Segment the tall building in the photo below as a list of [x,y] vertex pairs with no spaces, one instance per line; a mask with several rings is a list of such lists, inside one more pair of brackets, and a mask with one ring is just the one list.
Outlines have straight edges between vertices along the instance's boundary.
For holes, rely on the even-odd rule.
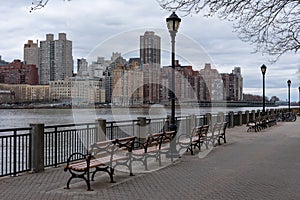
[[238,101],[243,100],[243,78],[241,74],[241,68],[239,67],[235,67],[230,74],[225,73],[221,74],[222,76],[223,81],[224,85],[224,96],[226,100],[231,100]]
[[145,35],[140,36],[140,53],[141,63],[144,64],[155,64],[159,65],[156,67],[160,67],[161,61],[161,38],[158,36],[152,31],[147,31],[143,34]]
[[144,98],[143,98],[145,103],[160,103],[160,77],[161,55],[161,38],[158,36],[152,31],[147,31],[144,33],[145,34],[140,36],[140,57],[141,63],[143,66],[144,77],[143,92]]
[[39,68],[39,51],[38,42],[36,43],[33,42],[33,40],[27,40],[29,41],[25,44],[24,45],[23,59],[25,63],[25,64],[29,64],[36,65],[37,68]]
[[72,41],[66,39],[66,33],[59,33],[59,36],[58,40],[54,40],[54,34],[46,34],[46,41],[40,41],[40,60],[39,58],[40,66],[39,72],[40,76],[40,84],[49,84],[49,81],[63,80],[68,77],[72,77],[73,73],[73,68],[72,45]]
[[107,103],[111,103],[112,101],[113,88],[112,71],[119,66],[123,66],[127,65],[127,61],[121,55],[121,53],[113,52],[112,54],[110,63],[103,73],[104,77],[103,79],[104,83],[105,91],[105,102]]
[[89,76],[88,69],[88,63],[86,59],[84,58],[80,58],[82,59],[77,59],[77,75],[81,77],[84,76]]
[[[113,55],[111,60],[105,60],[105,58],[103,57],[99,57],[98,56],[97,61],[93,61],[89,66],[89,73],[91,78],[100,79],[104,78],[104,75],[103,75],[107,67],[109,67],[109,66],[113,59],[117,59],[115,58],[113,58]],[[119,55],[121,56],[120,53]]]
[[207,97],[206,101],[207,100],[211,101],[212,100],[224,100],[224,95],[223,91],[224,87],[222,78],[217,69],[212,69],[211,64],[207,63],[206,65],[205,63],[204,69],[202,69],[200,70],[200,74],[203,78],[204,83],[201,84],[204,85],[205,85],[206,89],[205,90],[207,91],[204,92]]
[[[178,60],[176,60],[175,64],[176,68],[175,75],[175,96],[178,101],[185,102],[189,102],[200,100],[200,82],[200,77],[199,71],[194,71],[192,67],[193,66],[184,66],[180,65]],[[161,101],[165,103],[168,99],[170,95],[169,93],[169,89],[171,88],[170,82],[172,75],[172,68],[169,66],[164,66],[161,71],[162,71],[161,76]]]
[[112,71],[112,84],[113,88],[112,99],[112,104],[115,105],[120,105],[124,106],[133,105],[141,105],[143,102],[143,88],[141,87],[143,84],[143,73],[140,67],[136,65],[129,64],[127,65],[119,65],[115,68]]

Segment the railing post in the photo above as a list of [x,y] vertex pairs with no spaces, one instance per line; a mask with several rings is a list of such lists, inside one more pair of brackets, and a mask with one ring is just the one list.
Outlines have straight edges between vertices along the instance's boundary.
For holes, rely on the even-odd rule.
[[257,116],[260,117],[261,117],[261,113],[259,108],[257,111]]
[[218,112],[217,119],[218,124],[219,123],[223,123],[224,121],[224,113],[222,112]]
[[231,111],[229,112],[230,126],[232,129],[234,126],[234,113],[235,112]]
[[248,123],[250,120],[250,115],[248,110],[245,111],[246,118],[246,122],[244,123]]
[[139,120],[138,124],[140,128],[139,132],[139,136],[137,136],[141,139],[142,139],[146,138],[147,134],[146,127],[147,123],[146,122],[146,117],[138,117],[137,119]]
[[189,127],[187,129],[187,133],[190,134],[195,126],[196,126],[195,119],[196,117],[193,113],[191,116],[190,114],[189,121]]
[[207,126],[208,124],[211,130],[212,130],[213,126],[212,128],[213,124],[212,126],[212,117],[211,113],[206,113],[205,116]]
[[252,119],[250,120],[255,121],[256,115],[256,114],[255,110],[250,111],[252,112]]
[[242,119],[243,115],[242,117],[242,111],[238,111],[238,124],[236,125],[241,126],[242,124]]
[[95,120],[96,124],[96,130],[95,139],[96,143],[98,141],[105,141],[106,139],[106,120],[104,119],[100,119],[102,118],[98,119]]
[[31,130],[31,152],[32,158],[31,163],[32,171],[35,172],[39,172],[44,171],[44,124],[30,124]]
[[14,142],[13,147],[13,176],[17,176],[17,165],[21,164],[19,163],[17,163],[17,130],[14,130],[14,135],[13,142],[14,140],[13,144]]

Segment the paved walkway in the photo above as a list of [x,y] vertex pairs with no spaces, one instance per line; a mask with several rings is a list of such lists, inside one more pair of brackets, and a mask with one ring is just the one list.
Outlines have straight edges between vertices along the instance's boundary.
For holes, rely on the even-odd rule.
[[17,177],[8,177],[0,179],[0,199],[36,199],[40,200],[45,199],[65,200],[70,199],[188,199],[231,199],[268,199],[272,200],[279,199],[300,199],[300,118],[296,122],[282,123],[257,133],[247,133],[245,126],[227,129],[228,143],[193,156],[187,154],[172,164],[164,164],[164,168],[157,170],[153,169],[150,173],[139,173],[132,177],[118,171],[115,178],[117,183],[110,183],[107,176],[96,176],[96,180],[92,184],[93,191],[87,191],[84,181],[75,181],[70,185],[71,189],[63,189],[69,176],[62,168],[56,168],[46,169],[44,173],[22,174]]

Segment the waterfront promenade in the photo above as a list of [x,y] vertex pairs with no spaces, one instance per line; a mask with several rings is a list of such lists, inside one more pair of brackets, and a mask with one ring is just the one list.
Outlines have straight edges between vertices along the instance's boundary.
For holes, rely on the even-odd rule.
[[92,184],[93,191],[86,191],[85,181],[74,182],[70,185],[71,189],[63,189],[70,174],[65,173],[62,166],[58,168],[49,168],[41,173],[27,173],[21,174],[17,177],[6,177],[0,179],[0,187],[1,199],[53,199],[57,200],[62,199],[172,199],[231,199],[300,199],[300,118],[295,122],[281,122],[274,126],[258,132],[246,132],[247,128],[242,126],[227,129],[227,137],[228,143],[195,155],[185,154],[172,164],[165,160],[161,169],[156,169],[146,173],[138,173],[133,177],[117,172],[115,177],[116,183],[109,183],[108,177],[96,175],[96,179]]

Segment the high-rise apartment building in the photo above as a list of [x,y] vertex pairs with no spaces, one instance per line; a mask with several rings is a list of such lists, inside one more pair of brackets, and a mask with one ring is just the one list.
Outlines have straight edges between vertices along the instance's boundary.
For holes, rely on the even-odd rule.
[[59,33],[59,37],[58,40],[54,40],[54,34],[46,34],[46,40],[40,42],[40,60],[39,58],[40,66],[39,70],[40,78],[40,84],[49,84],[49,81],[63,80],[68,77],[72,77],[73,73],[73,68],[72,45],[72,41],[66,39],[66,33]]
[[141,64],[143,65],[144,79],[143,90],[144,98],[143,98],[145,103],[160,103],[160,82],[159,78],[160,78],[161,55],[161,38],[158,36],[152,31],[147,31],[143,34],[145,35],[140,36],[140,56]]
[[39,68],[39,51],[38,42],[36,43],[33,42],[33,40],[27,40],[29,41],[25,44],[24,45],[23,59],[26,65],[27,64],[36,65],[37,68]]
[[145,35],[140,36],[140,53],[141,63],[144,64],[157,64],[156,68],[157,67],[160,67],[161,61],[161,38],[158,36],[152,31],[147,31],[143,34]]
[[[202,90],[201,87],[205,87],[200,83],[204,84],[200,81],[202,77],[200,75],[199,71],[194,71],[192,67],[193,66],[184,66],[180,65],[178,60],[176,60],[175,65],[175,96],[178,102],[179,101],[190,102],[194,101],[201,100],[200,97],[204,95],[200,95]],[[167,102],[169,97],[170,97],[170,93],[169,89],[171,88],[170,82],[172,75],[172,70],[171,66],[164,66],[162,69],[161,78],[160,83],[161,81],[161,101],[165,103]]]
[[86,59],[84,58],[80,58],[82,59],[77,59],[77,75],[80,77],[85,76],[89,76],[88,69],[88,63]]
[[223,81],[224,85],[224,96],[226,100],[231,100],[238,101],[243,100],[243,78],[241,74],[241,68],[239,67],[235,67],[230,74],[225,73],[221,74],[222,76]]
[[115,105],[120,105],[124,106],[133,105],[141,105],[143,102],[143,88],[141,87],[143,84],[143,73],[140,67],[139,66],[135,66],[131,64],[127,64],[129,65],[119,65],[115,68],[112,71],[112,83],[113,87],[112,100],[112,104]]
[[207,96],[207,100],[211,101],[212,100],[223,100],[224,98],[223,94],[224,95],[223,91],[224,87],[222,78],[217,69],[212,69],[211,64],[207,63],[206,65],[205,63],[204,69],[202,69],[200,70],[200,74],[203,78],[204,83],[201,85],[205,85],[207,90],[206,92],[205,90],[205,95]]
[[[104,78],[104,73],[107,68],[113,60],[118,59],[112,57],[111,60],[105,60],[105,58],[103,57],[99,57],[98,56],[97,61],[93,61],[89,66],[89,71],[90,77],[100,80],[100,79]],[[120,53],[119,55],[121,56]]]

